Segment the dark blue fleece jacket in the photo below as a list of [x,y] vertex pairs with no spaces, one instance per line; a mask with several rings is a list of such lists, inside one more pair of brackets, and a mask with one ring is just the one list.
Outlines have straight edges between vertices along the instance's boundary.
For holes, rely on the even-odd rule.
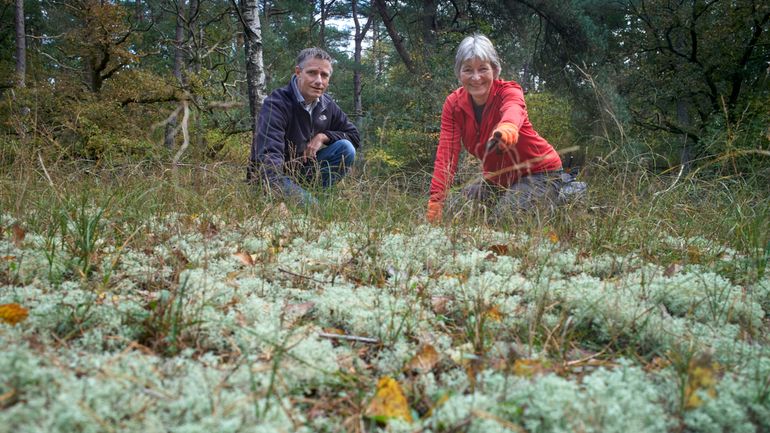
[[286,86],[275,90],[264,101],[258,120],[258,129],[253,138],[249,165],[247,171],[247,179],[251,181],[261,178],[268,181],[271,187],[294,189],[295,184],[286,174],[290,165],[298,165],[296,159],[302,156],[310,139],[316,134],[321,132],[329,136],[330,144],[342,139],[347,139],[357,148],[361,145],[358,130],[343,111],[327,94],[323,94],[314,108],[311,116],[297,99],[291,83]]

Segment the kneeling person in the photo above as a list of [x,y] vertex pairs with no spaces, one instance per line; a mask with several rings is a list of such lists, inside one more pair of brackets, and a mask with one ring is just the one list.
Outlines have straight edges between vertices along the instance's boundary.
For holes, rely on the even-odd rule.
[[261,179],[271,191],[285,198],[294,198],[305,204],[315,203],[315,198],[300,185],[319,181],[321,186],[327,189],[345,175],[355,160],[356,149],[361,145],[358,130],[338,105],[325,93],[333,71],[332,59],[328,53],[318,48],[308,48],[301,51],[297,57],[294,73],[289,84],[272,92],[264,101],[259,115],[257,132],[253,138],[247,178],[251,183]]
[[555,203],[558,198],[562,168],[560,157],[551,144],[537,133],[530,122],[521,86],[515,82],[500,79],[501,64],[496,50],[487,36],[477,34],[463,39],[457,50],[454,69],[461,86],[447,97],[442,110],[440,135],[436,155],[426,218],[433,223],[441,222],[445,200],[453,182],[462,148],[482,162],[482,176],[475,182],[462,189],[460,196],[450,200],[450,209],[455,212],[466,203],[479,203],[492,209],[492,220],[500,220],[531,209],[541,203],[548,204]]

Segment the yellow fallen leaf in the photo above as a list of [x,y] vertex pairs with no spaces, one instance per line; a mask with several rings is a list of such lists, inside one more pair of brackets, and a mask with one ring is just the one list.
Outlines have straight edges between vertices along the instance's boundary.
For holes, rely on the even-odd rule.
[[439,362],[439,354],[433,346],[429,344],[426,344],[421,347],[419,351],[407,364],[405,368],[408,370],[416,370],[422,372],[428,372]]
[[553,244],[556,244],[559,240],[559,238],[555,231],[551,231],[548,233],[548,237],[549,241]]
[[694,409],[702,405],[704,402],[697,391],[702,390],[712,398],[716,397],[716,391],[715,387],[718,381],[717,375],[719,368],[719,364],[713,361],[707,356],[695,357],[690,361],[688,367],[688,375],[684,393],[685,401],[685,409]]
[[412,422],[413,420],[407,400],[398,382],[389,376],[386,376],[379,379],[375,395],[367,407],[365,412],[365,416],[382,422],[386,422],[390,419],[395,418],[400,418],[408,422]]
[[486,315],[488,319],[494,322],[501,322],[503,317],[503,315],[500,311],[498,307],[496,305],[493,305],[486,311]]
[[16,303],[12,303],[8,304],[4,304],[0,305],[0,321],[8,324],[15,325],[20,322],[25,320],[28,316],[28,309],[23,307]]

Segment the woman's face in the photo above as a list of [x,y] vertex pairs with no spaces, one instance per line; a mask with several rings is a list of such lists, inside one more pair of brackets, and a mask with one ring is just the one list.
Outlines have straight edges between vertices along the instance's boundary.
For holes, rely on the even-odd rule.
[[494,79],[494,74],[492,65],[488,62],[482,61],[478,59],[472,59],[463,63],[460,72],[460,80],[462,85],[471,96],[476,104],[479,105],[486,103],[492,83]]

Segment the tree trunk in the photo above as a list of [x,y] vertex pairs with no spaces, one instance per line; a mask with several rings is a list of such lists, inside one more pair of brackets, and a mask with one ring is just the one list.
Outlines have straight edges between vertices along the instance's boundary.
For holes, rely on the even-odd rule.
[[144,15],[141,0],[135,0],[135,18],[137,22],[138,23],[144,22],[143,21],[143,17]]
[[381,46],[382,42],[380,29],[379,25],[375,25],[372,30],[372,51],[373,59],[375,67],[375,79],[380,80],[383,78],[385,69],[385,63],[383,57]]
[[187,22],[188,28],[188,37],[189,41],[187,45],[188,70],[194,73],[200,73],[201,69],[202,57],[201,53],[204,52],[203,43],[203,32],[204,30],[200,24],[199,16],[200,10],[200,0],[190,0],[188,12],[188,18]]
[[386,4],[384,0],[373,0],[373,4],[374,2],[397,52],[407,68],[412,73],[417,73],[416,67],[411,57],[403,44],[402,38],[398,33],[392,20],[388,13]]
[[326,48],[325,39],[326,14],[326,9],[325,0],[320,0],[320,9],[321,15],[320,19],[319,36],[319,44],[321,48]]
[[[184,88],[184,78],[182,73],[184,58],[184,25],[185,17],[184,19],[185,0],[179,0],[177,4],[176,29],[175,36],[175,52],[173,70],[173,74],[180,86]],[[169,118],[166,127],[164,143],[167,149],[173,149],[177,130],[177,116],[173,114]]]
[[436,34],[436,19],[437,5],[436,0],[423,0],[422,14],[421,18],[422,22],[423,46],[423,53],[424,61],[427,62],[431,54],[435,52]]
[[[683,169],[683,173],[687,174],[691,170],[694,157],[693,152],[692,138],[686,133],[683,136],[683,144],[681,158],[681,162]],[[683,125],[685,130],[690,130],[690,116],[688,110],[688,104],[684,100],[680,99],[677,102],[677,119],[680,125]]]
[[257,118],[265,96],[265,76],[263,62],[263,53],[261,29],[257,0],[240,0],[244,29],[244,46],[246,61],[246,66],[252,131],[256,134],[257,124]]
[[16,43],[16,82],[18,88],[25,88],[26,62],[26,44],[25,27],[24,4],[24,0],[15,0],[15,21]]
[[357,0],[351,0],[352,15],[355,27],[354,44],[354,116],[357,124],[359,124],[363,114],[361,95],[362,91],[361,74],[362,42],[373,21],[373,14],[370,14],[362,30],[358,19]]

